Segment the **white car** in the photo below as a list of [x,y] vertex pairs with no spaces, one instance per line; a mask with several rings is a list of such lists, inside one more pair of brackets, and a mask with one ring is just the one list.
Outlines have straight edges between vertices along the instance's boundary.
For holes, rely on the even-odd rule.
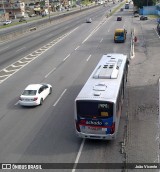
[[7,21],[3,21],[3,25],[7,25],[12,23],[12,21],[10,20],[5,20]]
[[86,21],[86,23],[91,23],[92,21],[92,19],[91,18],[87,18]]
[[52,86],[49,84],[31,84],[27,86],[23,92],[19,99],[19,104],[23,106],[31,106],[42,105],[43,102],[48,95],[52,93]]

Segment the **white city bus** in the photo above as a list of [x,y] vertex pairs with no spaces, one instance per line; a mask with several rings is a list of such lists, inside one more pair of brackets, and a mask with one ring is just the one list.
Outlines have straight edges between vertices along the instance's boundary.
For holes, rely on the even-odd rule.
[[126,87],[128,67],[129,62],[127,56],[122,54],[106,54],[108,55],[103,55],[101,59],[89,78],[76,98],[74,108],[75,112],[75,126],[77,135],[82,138],[99,139],[111,140],[115,138],[117,133],[121,114],[122,112],[122,106]]

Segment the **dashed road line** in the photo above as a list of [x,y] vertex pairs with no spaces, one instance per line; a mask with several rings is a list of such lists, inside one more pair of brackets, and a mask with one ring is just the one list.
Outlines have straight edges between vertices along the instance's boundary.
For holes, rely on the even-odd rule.
[[15,102],[15,106],[16,106],[20,103],[19,102],[18,100],[16,104]]
[[[20,59],[12,64],[1,70],[0,71],[0,83],[4,82],[4,81],[17,72],[22,68],[27,65],[38,57],[50,48],[68,36],[76,30],[79,28],[77,26],[76,28],[69,32],[54,40],[46,45],[45,45],[37,50],[36,50],[30,54]],[[56,69],[54,69],[44,77],[48,77],[50,73],[51,73]],[[70,55],[70,54],[63,60],[64,62]],[[26,47],[24,47],[18,50],[16,51],[20,51]]]
[[69,54],[62,60],[64,61],[71,55]]
[[100,41],[100,44],[103,40],[103,37]]
[[77,50],[79,50],[77,49],[81,46],[78,46],[74,49]]
[[55,68],[51,70],[45,77],[46,78],[57,69]]
[[65,89],[57,100],[54,104],[53,106],[56,106],[57,104],[60,100],[64,94],[67,90],[68,89]]
[[89,56],[86,60],[86,62],[87,60],[88,62],[91,57],[91,55],[89,55]]
[[1,51],[8,49],[10,47],[5,47],[1,49],[0,50]]
[[17,50],[15,51],[17,52],[21,51],[27,47],[23,47]]
[[85,139],[83,139],[81,143],[80,148],[79,150],[74,164],[75,164],[72,170],[72,172],[75,172],[77,164],[81,155],[84,145],[85,141]]
[[86,42],[94,33],[96,33],[107,20],[105,20],[103,21],[96,26],[94,30],[90,33],[82,43],[82,44]]

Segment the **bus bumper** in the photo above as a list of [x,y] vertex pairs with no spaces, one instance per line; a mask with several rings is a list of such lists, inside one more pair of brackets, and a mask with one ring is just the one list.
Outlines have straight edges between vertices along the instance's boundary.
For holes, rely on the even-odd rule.
[[116,137],[116,135],[114,134],[103,135],[89,134],[77,132],[75,133],[79,136],[78,137],[82,138],[93,139],[106,140],[114,140]]

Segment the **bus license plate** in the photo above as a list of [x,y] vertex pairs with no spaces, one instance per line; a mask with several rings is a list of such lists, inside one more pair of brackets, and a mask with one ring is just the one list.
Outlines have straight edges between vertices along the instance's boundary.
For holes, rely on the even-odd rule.
[[88,129],[96,131],[101,130],[101,128],[95,127],[88,127]]

